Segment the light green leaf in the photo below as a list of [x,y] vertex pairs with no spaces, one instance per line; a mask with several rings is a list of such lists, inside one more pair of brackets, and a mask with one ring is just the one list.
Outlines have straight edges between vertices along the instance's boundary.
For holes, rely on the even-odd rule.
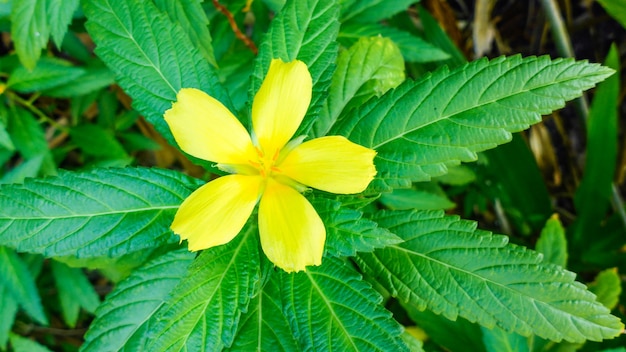
[[18,309],[18,304],[7,286],[4,282],[0,282],[0,349],[4,350],[6,347],[10,332],[14,323]]
[[0,285],[4,287],[12,296],[19,305],[33,318],[41,324],[47,325],[48,321],[43,309],[34,279],[21,259],[12,249],[0,245]]
[[65,322],[72,328],[76,326],[79,312],[81,307],[86,311],[90,313],[95,313],[96,309],[101,302],[93,287],[87,279],[81,269],[71,268],[60,262],[53,260],[51,264],[52,273],[57,287],[62,315]]
[[241,351],[245,352],[254,350],[261,351],[289,352],[299,350],[298,345],[293,335],[289,322],[283,312],[283,306],[281,300],[281,295],[277,280],[279,276],[273,274],[261,290],[252,300],[249,305],[247,312],[242,315],[238,332],[229,351]]
[[327,231],[327,237],[325,247],[326,252],[331,255],[340,257],[345,256],[352,256],[359,252],[370,252],[377,248],[383,247],[401,242],[402,240],[387,230],[383,228],[378,227],[377,223],[363,217],[362,212],[345,207],[341,207],[341,203],[327,199],[321,198],[315,198],[312,203],[318,213],[323,221]]
[[27,179],[23,185],[0,185],[0,244],[14,247],[21,251],[43,254],[47,256],[60,256],[73,255],[79,257],[117,256],[167,243],[174,243],[178,241],[169,228],[175,212],[184,199],[199,185],[199,181],[173,171],[142,168],[96,169],[80,173],[62,172],[58,176],[41,179]]
[[106,67],[86,67],[83,74],[64,84],[61,84],[43,92],[44,95],[59,98],[69,98],[80,95],[84,95],[106,87],[114,83],[115,77],[114,73]]
[[217,68],[216,60],[213,52],[212,41],[208,26],[209,22],[205,12],[201,5],[202,1],[194,0],[181,0],[177,1],[165,0],[156,0],[155,4],[163,13],[167,14],[172,22],[178,23],[189,37],[193,45],[198,48],[206,60]]
[[439,194],[424,190],[412,189],[395,189],[391,192],[382,194],[380,200],[387,208],[394,210],[406,210],[410,209],[423,210],[430,210],[449,209],[454,208],[456,204],[450,201],[445,194]]
[[52,352],[51,350],[30,339],[11,333],[10,336],[10,341],[14,352]]
[[281,273],[281,290],[286,313],[303,350],[330,351],[361,351],[365,350],[380,351],[409,351],[400,337],[402,328],[381,305],[382,297],[354,270],[339,259],[326,257],[320,267],[308,267],[306,271],[293,274]]
[[123,1],[96,0],[83,2],[83,9],[87,18],[86,28],[96,44],[96,53],[117,75],[119,84],[133,99],[133,107],[148,119],[162,135],[174,144],[172,135],[162,116],[176,98],[176,93],[184,87],[201,89],[227,106],[231,106],[227,93],[221,85],[214,69],[201,54],[178,24],[173,24],[166,15],[160,12],[152,2],[127,0]]
[[545,227],[542,230],[539,238],[536,244],[535,250],[544,255],[544,262],[556,264],[564,268],[567,267],[567,260],[568,256],[567,247],[567,240],[565,236],[565,231],[557,215],[553,215],[546,223]]
[[589,290],[597,295],[597,300],[603,304],[606,307],[610,309],[614,309],[619,301],[619,297],[622,291],[621,283],[621,279],[617,271],[617,268],[610,268],[600,272],[589,286]]
[[184,248],[154,258],[135,271],[127,278],[118,284],[114,291],[110,293],[96,311],[96,316],[85,336],[85,342],[81,347],[81,352],[92,351],[102,352],[115,351],[140,351],[146,343],[153,317],[156,311],[167,302],[168,295],[186,274],[188,267],[196,255]]
[[202,252],[192,264],[187,274],[173,290],[165,305],[156,312],[156,319],[150,329],[151,333],[149,344],[145,350],[152,351],[215,351],[231,345],[237,329],[241,313],[246,310],[251,297],[259,279],[259,244],[256,236],[257,228],[250,221],[243,231],[226,245],[211,248]]
[[49,0],[12,0],[11,23],[11,33],[18,56],[23,65],[28,69],[32,70],[35,66],[41,54],[41,50],[46,47],[50,33],[46,15],[46,5]]
[[530,352],[531,350],[528,344],[528,339],[516,333],[509,333],[499,328],[489,329],[482,327],[483,339],[487,352]]
[[399,12],[407,9],[411,4],[419,2],[419,0],[397,0],[393,1],[383,0],[358,0],[356,1],[341,1],[342,5],[341,10],[341,18],[342,22],[347,22],[349,21],[361,23],[377,22],[387,18]]
[[409,188],[411,181],[423,181],[446,173],[447,166],[476,160],[477,152],[492,148],[511,139],[511,132],[522,130],[541,120],[541,115],[563,106],[566,101],[579,96],[582,92],[613,73],[611,69],[582,61],[578,62],[571,60],[515,56],[507,58],[503,57],[492,60],[478,60],[450,72],[444,67],[416,82],[408,81],[377,99],[373,99],[361,107],[351,111],[349,116],[331,130],[331,134],[340,134],[359,144],[374,149],[378,152],[375,162],[378,170],[377,178],[370,186],[370,191],[385,190],[390,187]]
[[9,113],[6,107],[4,105],[0,107],[0,147],[5,149],[11,151],[15,150],[15,146],[14,146],[10,136],[9,135],[7,130],[7,126],[9,119]]
[[313,87],[313,93],[312,100],[307,113],[296,135],[307,135],[312,123],[316,118],[324,100],[330,84],[338,47],[335,41],[339,29],[338,14],[339,8],[334,0],[301,0],[288,2],[277,15],[274,19],[259,48],[259,54],[256,61],[254,73],[252,77],[250,93],[251,98],[256,94],[267,72],[272,58],[279,58],[287,62],[297,59],[303,61],[307,66],[312,77]]
[[79,0],[63,0],[63,1],[47,0],[47,17],[49,20],[49,25],[52,38],[57,48],[61,48],[61,45],[69,24],[71,23],[74,12],[77,10],[79,4]]
[[348,50],[341,53],[338,58],[337,67],[333,75],[328,98],[324,103],[318,117],[314,122],[311,135],[316,137],[325,136],[334,123],[341,118],[342,113],[363,103],[373,96],[379,96],[404,81],[404,63],[397,47],[388,39],[375,37],[373,38],[362,38]]
[[351,23],[347,24],[342,24],[338,39],[344,45],[350,46],[354,42],[361,37],[369,37],[382,36],[390,39],[397,45],[405,60],[409,62],[418,62],[420,63],[444,60],[450,58],[450,55],[439,48],[431,44],[423,39],[412,34],[394,27],[387,26],[377,23]]
[[37,63],[34,69],[28,69],[22,66],[11,73],[7,83],[7,87],[14,90],[25,93],[40,91],[52,88],[56,86],[68,83],[84,73],[84,70],[78,67],[71,66],[69,62],[53,58],[42,58]]
[[620,23],[622,27],[626,28],[626,0],[597,0],[604,8],[608,14]]
[[533,334],[556,341],[564,340],[574,342],[589,340],[597,341],[617,336],[623,330],[623,324],[603,306],[595,300],[595,296],[581,284],[575,281],[575,274],[553,265],[542,263],[538,253],[507,243],[508,238],[477,229],[474,222],[460,220],[456,217],[445,217],[443,212],[394,211],[381,213],[376,219],[381,227],[386,227],[406,241],[401,244],[388,246],[371,254],[363,253],[357,257],[359,264],[367,275],[375,279],[395,296],[419,309],[427,309],[453,320],[460,316],[489,328],[497,326],[505,330],[526,336]]

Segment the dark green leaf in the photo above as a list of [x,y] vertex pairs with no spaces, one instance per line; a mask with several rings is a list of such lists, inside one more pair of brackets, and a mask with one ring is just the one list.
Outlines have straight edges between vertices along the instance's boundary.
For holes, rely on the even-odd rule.
[[0,282],[0,349],[6,349],[6,345],[9,337],[9,334],[13,325],[18,309],[18,304],[16,300],[5,283]]
[[79,4],[79,0],[70,0],[56,1],[52,0],[47,2],[47,14],[49,21],[50,30],[52,38],[57,48],[60,48],[68,26],[71,22],[74,13],[77,9]]
[[622,0],[597,0],[603,6],[607,13],[619,22],[622,26],[622,27],[626,28],[626,1]]
[[394,210],[406,210],[410,209],[423,210],[429,210],[450,209],[455,207],[455,203],[451,202],[444,194],[438,194],[424,190],[410,189],[394,189],[391,193],[382,193],[380,200],[387,208]]
[[68,62],[59,59],[51,58],[41,58],[33,69],[28,69],[24,67],[19,67],[12,72],[7,83],[8,88],[24,93],[40,91],[52,88],[72,81],[77,77],[84,74],[84,70],[78,67],[71,66]]
[[609,309],[613,309],[618,305],[620,294],[622,293],[621,280],[616,268],[610,268],[605,270],[604,270],[597,275],[594,281],[589,286],[590,291],[597,295],[597,300]]
[[399,12],[407,9],[411,4],[419,2],[419,0],[396,0],[392,1],[382,0],[358,0],[354,1],[343,1],[341,9],[341,18],[342,22],[347,22],[349,21],[361,23],[377,22],[387,18]]
[[499,328],[489,329],[482,327],[483,339],[487,352],[501,352],[505,351],[518,352],[530,352],[531,350],[528,344],[528,339],[516,333],[509,333]]
[[108,131],[97,125],[91,124],[80,125],[82,126],[73,127],[70,131],[71,139],[85,154],[100,158],[113,159],[128,159],[130,162],[130,158],[118,140],[117,140],[112,132]]
[[43,93],[48,96],[60,98],[69,98],[80,95],[84,95],[106,87],[114,83],[115,74],[105,67],[87,67],[83,74],[68,82],[67,83],[58,85],[53,88],[44,91]]
[[545,262],[555,264],[565,268],[567,265],[567,259],[568,255],[567,248],[567,242],[564,229],[557,215],[555,215],[547,221],[536,244],[535,250],[543,254]]
[[10,341],[14,352],[52,352],[52,351],[36,342],[28,338],[22,337],[18,335],[14,334],[10,334]]
[[62,315],[67,325],[75,328],[80,308],[90,313],[94,313],[100,302],[99,298],[93,287],[80,269],[68,267],[66,264],[53,260],[51,263],[52,273],[57,287]]

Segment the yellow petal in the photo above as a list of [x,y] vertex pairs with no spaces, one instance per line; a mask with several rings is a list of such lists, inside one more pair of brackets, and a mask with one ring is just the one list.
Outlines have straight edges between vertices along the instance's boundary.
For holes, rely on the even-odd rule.
[[256,158],[256,153],[249,134],[243,126],[222,103],[202,91],[192,88],[183,88],[177,95],[177,101],[173,103],[172,108],[166,111],[164,117],[170,128],[176,141],[182,150],[189,154],[202,159],[225,164],[241,164]]
[[321,265],[326,233],[323,222],[310,203],[299,193],[292,188],[268,178],[268,183],[261,199],[259,207],[259,229],[262,248],[267,257],[277,266],[288,272],[300,271],[309,265]]
[[254,99],[252,109],[253,128],[259,144],[266,155],[273,156],[290,140],[303,120],[311,100],[312,88],[312,79],[307,67],[303,62],[295,60],[289,63],[285,63],[277,58],[271,61],[268,73]]
[[189,250],[196,251],[227,243],[235,237],[242,229],[257,203],[262,179],[258,176],[228,175],[212,181],[193,192],[181,205],[171,226],[172,231],[181,236],[181,240],[188,240]]
[[377,173],[373,162],[376,152],[352,142],[341,136],[327,136],[308,141],[298,146],[288,154],[278,167],[281,173],[305,185],[325,191],[335,193],[344,194],[358,193],[364,191]]

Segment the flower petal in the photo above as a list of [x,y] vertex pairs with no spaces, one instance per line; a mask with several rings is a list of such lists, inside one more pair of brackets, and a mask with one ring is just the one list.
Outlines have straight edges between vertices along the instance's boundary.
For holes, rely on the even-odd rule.
[[268,73],[254,99],[252,107],[252,118],[254,132],[261,147],[266,155],[273,156],[290,140],[303,120],[311,100],[312,88],[312,79],[307,67],[303,62],[296,60],[289,63],[285,63],[277,58],[271,61]]
[[248,133],[238,119],[221,103],[207,94],[197,89],[191,88],[183,88],[177,95],[177,101],[173,103],[172,108],[166,111],[164,117],[181,149],[191,155],[202,159],[225,164],[240,164],[245,163],[249,160],[256,160],[256,152]]
[[261,199],[259,207],[259,229],[262,248],[267,257],[277,266],[288,272],[300,271],[309,265],[321,265],[326,233],[323,222],[310,203],[299,193],[292,188],[268,178],[268,183]]
[[373,162],[376,152],[372,150],[356,144],[341,136],[327,136],[308,141],[296,147],[289,153],[278,167],[281,173],[305,185],[325,191],[335,193],[344,194],[358,193],[364,191],[377,173]]
[[227,175],[212,181],[193,192],[181,205],[171,226],[172,231],[181,236],[181,240],[188,240],[188,247],[191,252],[227,243],[235,237],[242,229],[257,203],[262,179],[257,176]]

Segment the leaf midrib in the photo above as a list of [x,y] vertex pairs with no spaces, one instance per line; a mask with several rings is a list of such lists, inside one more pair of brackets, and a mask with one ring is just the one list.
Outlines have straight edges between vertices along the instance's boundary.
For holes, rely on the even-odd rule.
[[128,209],[119,210],[106,212],[95,213],[73,214],[69,215],[53,216],[43,216],[21,217],[0,217],[0,222],[5,221],[24,221],[47,220],[56,220],[76,218],[94,217],[103,216],[147,212],[169,210],[174,209],[178,209],[181,205],[172,205],[168,206],[159,206],[142,208]]

